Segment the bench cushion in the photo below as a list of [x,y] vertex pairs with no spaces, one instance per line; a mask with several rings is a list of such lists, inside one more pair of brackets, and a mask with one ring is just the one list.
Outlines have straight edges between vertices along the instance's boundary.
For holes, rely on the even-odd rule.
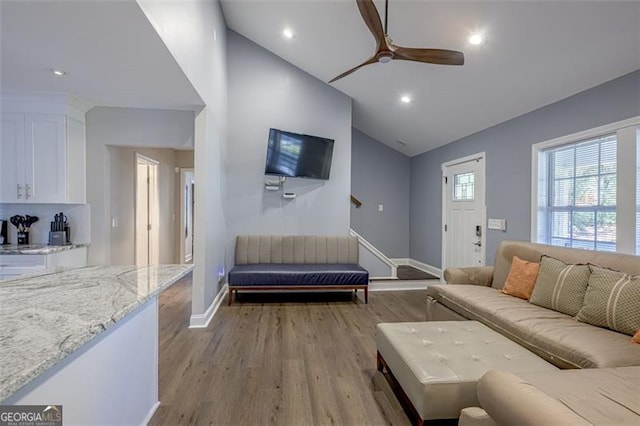
[[246,264],[234,266],[229,273],[229,286],[304,286],[327,285],[368,285],[369,275],[365,269],[356,264]]

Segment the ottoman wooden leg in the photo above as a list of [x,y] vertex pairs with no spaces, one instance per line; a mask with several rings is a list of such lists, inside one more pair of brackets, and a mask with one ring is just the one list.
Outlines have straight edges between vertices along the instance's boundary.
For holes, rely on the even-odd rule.
[[368,287],[366,287],[364,288],[365,298],[365,303],[368,304]]
[[385,371],[384,370],[384,361],[381,355],[378,350],[377,355],[377,370],[381,372]]
[[228,300],[228,306],[231,306],[232,304],[233,293],[233,289],[229,289]]

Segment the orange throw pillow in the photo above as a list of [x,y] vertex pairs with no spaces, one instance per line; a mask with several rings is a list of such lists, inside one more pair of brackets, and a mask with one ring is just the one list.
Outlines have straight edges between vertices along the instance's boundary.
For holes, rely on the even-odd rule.
[[533,291],[538,273],[539,267],[539,263],[525,261],[515,256],[512,258],[512,264],[502,292],[508,295],[514,296],[522,299],[529,300]]
[[640,345],[640,328],[639,328],[635,335],[631,338],[632,342],[639,343]]

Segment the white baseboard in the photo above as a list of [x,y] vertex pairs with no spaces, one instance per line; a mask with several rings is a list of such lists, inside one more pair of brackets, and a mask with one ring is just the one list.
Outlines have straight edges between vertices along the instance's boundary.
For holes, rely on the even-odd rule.
[[395,280],[383,281],[374,281],[369,283],[369,291],[389,291],[412,290],[423,290],[427,288],[427,281],[414,280],[410,281],[401,281],[394,279]]
[[189,328],[205,328],[207,327],[222,303],[225,297],[228,293],[228,284],[225,284],[220,290],[214,299],[212,303],[204,314],[197,314],[191,315]]
[[439,278],[443,275],[441,269],[413,259],[409,259],[409,263],[408,264],[413,267],[421,270],[435,276]]
[[411,258],[394,258],[390,260],[392,260],[396,265],[401,266],[407,265],[421,270],[437,277],[441,277],[442,273],[441,269],[435,267]]
[[157,409],[160,405],[161,404],[160,401],[157,401],[150,410],[145,418],[141,424],[146,425],[150,422]]

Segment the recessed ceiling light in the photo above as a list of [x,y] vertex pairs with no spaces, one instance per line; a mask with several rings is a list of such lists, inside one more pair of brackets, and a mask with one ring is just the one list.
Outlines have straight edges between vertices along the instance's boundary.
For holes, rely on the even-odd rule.
[[54,75],[58,76],[62,76],[66,75],[66,72],[62,70],[58,69],[51,69],[51,71]]
[[469,43],[473,44],[474,45],[479,45],[483,43],[484,39],[482,35],[483,34],[477,33],[470,35],[468,39]]
[[401,95],[400,101],[404,103],[410,103],[412,101],[411,97],[407,95],[403,95],[402,97]]
[[295,35],[292,29],[287,27],[283,29],[282,33],[285,38],[289,39],[293,39]]

